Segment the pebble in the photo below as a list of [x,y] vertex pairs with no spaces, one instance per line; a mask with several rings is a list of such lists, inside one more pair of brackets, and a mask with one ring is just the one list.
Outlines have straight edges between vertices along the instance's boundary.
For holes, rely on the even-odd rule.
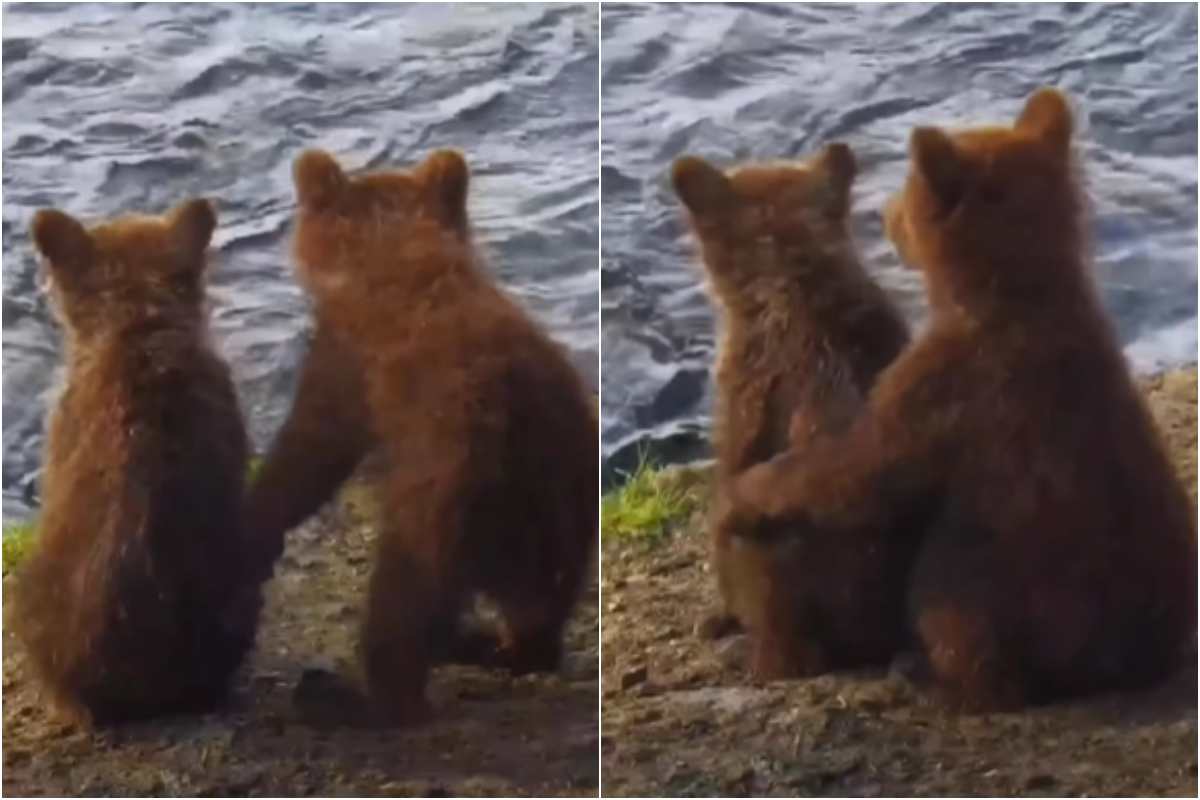
[[749,637],[745,635],[738,635],[728,639],[718,645],[715,652],[717,659],[724,668],[737,671],[746,668],[750,655],[750,644]]
[[1028,777],[1025,782],[1025,788],[1031,790],[1045,790],[1057,785],[1057,780],[1053,775],[1041,773]]
[[646,681],[648,675],[648,671],[646,665],[640,665],[625,671],[621,676],[620,685],[622,690],[627,690]]

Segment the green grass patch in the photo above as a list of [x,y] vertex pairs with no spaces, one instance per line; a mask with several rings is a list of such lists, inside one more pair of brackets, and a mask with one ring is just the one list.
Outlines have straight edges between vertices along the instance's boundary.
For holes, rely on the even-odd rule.
[[689,519],[701,502],[702,473],[686,469],[660,469],[643,455],[625,483],[602,497],[601,522],[602,536],[607,539],[622,539],[656,542]]
[[36,521],[24,521],[26,522],[5,523],[3,527],[2,544],[2,573],[6,576],[22,562],[30,553],[36,538]]

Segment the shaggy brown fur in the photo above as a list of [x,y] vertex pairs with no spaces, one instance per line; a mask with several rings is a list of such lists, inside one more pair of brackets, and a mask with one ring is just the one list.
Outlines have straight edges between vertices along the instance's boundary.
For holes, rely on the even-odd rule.
[[[850,238],[848,214],[856,162],[848,146],[833,143],[809,162],[745,167],[727,175],[693,156],[677,160],[672,174],[676,190],[687,207],[703,253],[712,299],[721,310],[724,324],[716,366],[717,397],[714,428],[718,505],[730,480],[740,472],[818,434],[840,430],[852,420],[879,371],[892,361],[908,341],[907,324],[862,268]],[[754,670],[763,677],[819,672],[829,666],[887,657],[903,628],[902,614],[891,604],[882,604],[883,618],[868,622],[870,597],[889,581],[884,547],[851,551],[799,549],[793,543],[765,547],[746,538],[738,527],[717,520],[712,525],[713,554],[721,595],[730,613],[753,631],[755,642]],[[708,628],[727,627],[708,619]]]
[[890,522],[933,496],[941,501],[929,523],[910,582],[911,621],[944,694],[966,709],[997,709],[1105,689],[1142,686],[1162,677],[1196,633],[1196,546],[1193,510],[1173,473],[1096,295],[1086,266],[1081,200],[1070,157],[1071,116],[1063,95],[1047,88],[1033,94],[1013,128],[986,128],[951,134],[932,128],[917,129],[912,136],[912,167],[906,186],[887,211],[888,232],[907,261],[923,269],[933,313],[929,330],[881,376],[864,415],[846,433],[803,455],[786,455],[739,478],[734,494],[749,516],[815,522],[815,534]]
[[360,647],[372,722],[411,722],[427,713],[424,689],[429,664],[448,648],[462,604],[477,590],[491,597],[504,617],[503,661],[516,671],[556,669],[561,656],[563,627],[581,589],[597,535],[597,426],[585,388],[563,352],[486,276],[471,245],[466,208],[468,173],[460,154],[439,150],[412,170],[347,177],[328,154],[311,150],[296,160],[295,177],[300,208],[295,240],[298,275],[315,300],[320,324],[356,357],[362,372],[369,429],[383,447],[388,471],[381,484],[382,525]]
[[360,365],[353,351],[339,342],[319,319],[304,361],[290,412],[262,463],[250,487],[246,500],[245,525],[253,541],[252,568],[260,578],[268,577],[284,546],[286,533],[319,510],[349,478],[374,443],[364,397],[364,383]]
[[231,674],[252,642],[259,602],[257,585],[240,574],[243,558],[239,508],[246,465],[246,438],[229,370],[208,342],[204,301],[205,253],[216,219],[207,201],[185,202],[167,217],[126,217],[88,230],[61,211],[40,211],[33,221],[32,236],[47,263],[59,315],[66,328],[67,373],[65,390],[51,416],[45,458],[43,506],[37,548],[19,574],[13,596],[7,601],[8,622],[27,646],[32,663],[59,708],[83,722],[104,723],[210,707],[223,697]]
[[[244,517],[249,539],[248,569],[260,581],[268,579],[283,550],[287,532],[313,515],[336,494],[361,464],[370,479],[386,471],[385,456],[370,426],[362,369],[354,352],[331,333],[328,326],[319,320],[301,367],[298,384],[289,414],[266,455],[247,493]],[[497,630],[475,614],[468,604],[452,636],[433,657],[438,661],[487,666],[506,666],[505,653],[497,649]],[[337,676],[323,676],[326,683]]]

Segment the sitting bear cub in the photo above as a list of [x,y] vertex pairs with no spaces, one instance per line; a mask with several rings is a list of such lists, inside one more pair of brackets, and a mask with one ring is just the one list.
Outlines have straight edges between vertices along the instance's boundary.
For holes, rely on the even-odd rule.
[[66,329],[66,384],[50,418],[43,478],[43,504],[35,550],[18,575],[14,593],[6,604],[8,624],[25,644],[34,669],[60,709],[84,723],[100,724],[211,707],[223,698],[232,673],[253,641],[259,606],[258,583],[242,567],[246,562],[240,515],[248,448],[230,371],[209,343],[205,307],[205,253],[217,220],[208,202],[194,199],[164,217],[126,217],[88,229],[61,211],[40,211],[33,220],[32,237],[47,264],[56,312]]
[[[673,185],[687,208],[701,248],[711,293],[723,320],[715,373],[717,393],[714,428],[717,509],[736,474],[789,448],[842,429],[856,416],[879,371],[892,361],[908,342],[907,323],[860,265],[849,231],[850,194],[857,164],[849,147],[835,142],[807,162],[747,166],[727,174],[692,156],[675,162]],[[736,524],[725,523],[717,512],[712,525],[713,557],[721,596],[731,616],[750,629],[753,645],[752,670],[762,678],[815,673],[834,667],[886,660],[902,639],[903,617],[899,604],[880,599],[901,594],[907,559],[887,536],[870,548],[858,542],[799,547],[795,538],[766,543]],[[730,621],[709,619],[704,622],[713,634]]]
[[735,514],[745,524],[787,521],[803,540],[853,536],[855,531],[889,526],[931,501],[937,511],[926,520],[908,591],[910,621],[939,687],[952,703],[967,709],[1008,709],[1094,691],[1144,686],[1163,677],[1195,641],[1197,577],[1195,515],[1135,386],[1088,269],[1084,208],[1071,154],[1073,118],[1061,93],[1047,88],[1032,94],[1013,126],[953,131],[918,127],[911,137],[911,168],[904,188],[886,210],[887,231],[905,261],[923,270],[931,308],[931,322],[918,340],[881,374],[864,412],[848,430],[802,452],[784,454],[741,475],[733,489]]

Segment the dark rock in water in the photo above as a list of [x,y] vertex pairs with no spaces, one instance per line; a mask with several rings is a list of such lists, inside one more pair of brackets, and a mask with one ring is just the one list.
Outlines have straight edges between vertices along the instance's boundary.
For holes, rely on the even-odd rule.
[[693,408],[703,396],[708,382],[708,373],[702,370],[692,369],[681,369],[674,374],[660,389],[646,412],[650,420],[655,420],[676,414],[679,410]]
[[192,131],[187,131],[180,134],[173,140],[173,144],[177,147],[188,149],[195,149],[204,148],[207,144],[204,138]]

